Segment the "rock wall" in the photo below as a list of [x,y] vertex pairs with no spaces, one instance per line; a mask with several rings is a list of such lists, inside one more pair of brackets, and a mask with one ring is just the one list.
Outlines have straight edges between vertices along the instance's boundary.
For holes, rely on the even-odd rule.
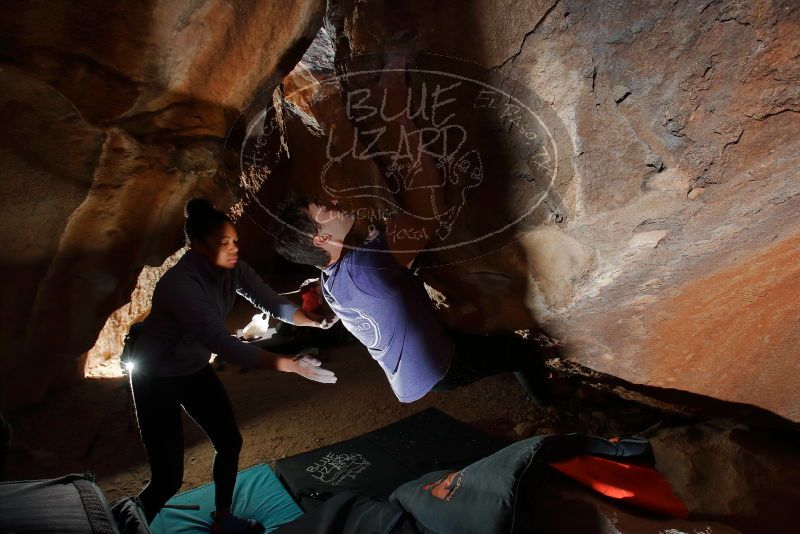
[[[236,143],[224,143],[228,133],[249,125],[258,109],[280,114],[263,175],[245,175],[242,183],[249,203],[243,235],[254,242],[263,237],[264,211],[293,188],[317,195],[330,124],[345,121],[343,94],[364,87],[354,78],[342,85],[324,83],[325,78],[357,68],[383,68],[393,52],[444,64],[448,58],[527,99],[553,143],[532,150],[513,136],[520,124],[501,113],[485,124],[468,114],[465,125],[485,130],[478,144],[492,188],[448,187],[449,200],[462,199],[461,213],[438,243],[467,242],[506,220],[519,221],[495,241],[432,251],[420,259],[420,274],[439,297],[442,320],[466,331],[534,328],[557,340],[564,358],[633,383],[757,406],[799,422],[800,291],[800,116],[800,8],[793,0],[726,1],[444,1],[435,3],[339,0],[295,2],[288,6],[208,1],[192,3],[53,5],[33,2],[15,6],[13,16],[3,17],[0,97],[3,212],[9,221],[0,234],[0,268],[4,283],[0,332],[0,388],[6,403],[37,399],[92,344],[109,315],[128,301],[143,265],[159,265],[180,246],[181,205],[191,196],[204,195],[230,207],[240,193],[237,172],[224,173]],[[384,186],[388,177],[372,161],[358,161],[331,168],[330,184]],[[538,149],[558,172],[543,186]],[[390,207],[391,199],[377,206],[352,198],[344,202],[356,210]],[[268,90],[301,59],[274,101]],[[410,77],[417,86],[435,77],[424,73]]]
[[181,246],[182,205],[192,196],[207,196],[224,209],[236,201],[237,176],[222,173],[224,140],[254,95],[271,89],[293,67],[320,26],[326,4],[319,0],[300,1],[286,5],[209,0],[189,3],[165,1],[112,3],[91,1],[79,3],[26,2],[4,7],[1,20],[0,115],[2,119],[0,201],[6,221],[0,233],[0,275],[3,280],[0,335],[0,388],[5,406],[36,400],[66,372],[73,375],[76,359],[91,348],[108,315],[128,301],[143,265],[157,266]]
[[[631,383],[757,406],[800,422],[800,399],[795,386],[800,378],[800,303],[795,297],[800,289],[800,150],[800,42],[794,37],[800,29],[800,7],[793,1],[612,2],[528,1],[410,3],[329,1],[326,33],[284,84],[289,160],[282,175],[305,193],[319,194],[319,181],[298,178],[318,175],[324,158],[326,128],[344,116],[348,91],[361,87],[349,74],[365,65],[381,69],[395,52],[418,57],[435,54],[488,66],[496,83],[519,87],[536,101],[536,110],[559,143],[558,173],[536,214],[516,226],[514,235],[495,250],[463,248],[430,253],[420,275],[445,300],[440,313],[449,324],[468,331],[537,327],[558,340],[563,357]],[[537,172],[520,145],[501,152],[496,129],[487,135],[479,149],[493,153],[494,186],[466,203],[453,235],[476,236],[486,224],[509,218],[533,199],[508,187],[508,175]],[[381,176],[367,164],[340,168],[340,179],[349,185],[380,182]],[[325,48],[335,55],[342,82],[338,104],[324,78],[334,66],[326,63]],[[351,198],[349,207],[364,208],[368,203]],[[354,57],[370,57],[354,67]],[[299,87],[319,84],[311,91]]]
[[163,264],[156,267],[144,266],[140,273],[129,301],[110,315],[101,329],[93,346],[86,354],[83,372],[84,376],[94,378],[122,376],[123,372],[120,359],[124,346],[125,337],[134,323],[143,321],[150,312],[155,285],[167,270],[176,264],[186,251],[185,246],[166,259]]

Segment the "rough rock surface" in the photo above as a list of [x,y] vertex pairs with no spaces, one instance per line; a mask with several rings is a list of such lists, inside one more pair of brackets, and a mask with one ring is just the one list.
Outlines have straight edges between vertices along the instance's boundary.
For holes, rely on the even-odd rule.
[[193,196],[208,196],[221,207],[233,205],[236,179],[220,172],[225,137],[255,95],[274,86],[296,63],[321,24],[325,3],[311,0],[282,5],[207,0],[189,3],[164,1],[138,4],[26,2],[7,7],[0,23],[0,113],[2,117],[0,201],[6,222],[0,232],[0,275],[3,279],[0,331],[0,390],[7,404],[36,400],[66,371],[74,369],[77,357],[91,348],[108,315],[128,301],[143,265],[157,266],[181,246],[182,205]]
[[[235,202],[236,177],[219,173],[227,133],[250,103],[295,66],[314,34],[322,35],[287,80],[274,111],[282,114],[279,144],[269,147],[277,160],[264,176],[244,176],[250,202],[243,240],[261,240],[266,219],[258,205],[271,206],[292,186],[317,195],[329,125],[347,119],[332,101],[343,88],[319,82],[333,70],[332,60],[375,53],[363,66],[383,67],[386,51],[437,54],[488,67],[495,83],[516,87],[532,102],[559,151],[546,154],[559,171],[543,190],[536,158],[499,134],[513,129],[508,121],[488,124],[482,149],[495,186],[486,190],[447,187],[449,199],[466,199],[447,239],[465,241],[524,211],[534,198],[542,199],[536,210],[493,245],[458,247],[426,254],[419,273],[442,299],[441,317],[457,328],[473,331],[538,327],[557,340],[564,358],[635,384],[678,390],[763,408],[800,422],[800,333],[800,231],[800,181],[797,174],[800,137],[800,8],[792,0],[587,2],[565,0],[419,3],[330,1],[322,33],[323,1],[294,3],[288,7],[206,1],[188,6],[167,2],[133,8],[92,2],[74,6],[27,3],[1,20],[2,212],[16,224],[3,226],[0,267],[4,280],[0,337],[3,396],[17,401],[39,398],[62,370],[91,347],[107,317],[129,299],[143,265],[159,265],[180,246],[181,207],[188,197],[205,194],[224,207]],[[386,184],[374,162],[345,162],[331,169],[332,184]],[[350,198],[349,207],[374,210],[378,207]]]
[[[441,54],[492,67],[496,79],[524,88],[557,140],[559,173],[538,210],[496,251],[466,247],[429,254],[419,274],[445,299],[441,317],[456,327],[471,331],[539,327],[558,341],[564,358],[635,384],[682,391],[763,408],[795,422],[800,421],[800,327],[800,181],[797,170],[800,156],[800,42],[794,37],[800,27],[800,7],[792,1],[578,2],[571,1],[411,4],[341,0],[329,3],[327,32],[316,49],[335,49],[336,60],[376,53],[365,64],[380,68],[390,59],[386,52]],[[326,127],[344,117],[344,96],[337,104],[322,76],[326,55],[318,52],[306,58],[285,82],[285,138],[289,157],[271,182],[292,181],[294,188],[320,195],[315,178],[325,161]],[[493,155],[495,187],[467,200],[452,235],[469,237],[519,211],[530,199],[504,175],[537,173],[519,145],[503,154],[497,137],[489,133],[480,148]],[[337,179],[350,185],[381,182],[372,162],[342,165]],[[351,77],[341,95],[362,87]],[[304,92],[297,89],[317,79],[318,89]],[[369,203],[350,198],[349,207],[363,208]],[[264,198],[279,196],[276,184]]]
[[136,286],[131,294],[129,302],[111,314],[100,332],[94,345],[87,353],[84,368],[84,374],[88,377],[105,377],[118,375],[122,373],[119,357],[123,351],[125,337],[129,330],[131,325],[142,320],[149,314],[152,301],[153,291],[157,282],[166,271],[177,263],[187,249],[183,247],[174,254],[166,259],[163,264],[157,267],[145,266],[139,275]]
[[783,530],[800,519],[800,491],[794,481],[800,469],[800,457],[796,454],[798,443],[795,436],[785,440],[769,438],[762,432],[727,420],[715,420],[707,423],[681,427],[660,429],[647,436],[653,446],[657,468],[669,481],[676,493],[686,505],[691,515],[709,518],[724,518],[727,524],[734,525],[743,532],[774,532]]

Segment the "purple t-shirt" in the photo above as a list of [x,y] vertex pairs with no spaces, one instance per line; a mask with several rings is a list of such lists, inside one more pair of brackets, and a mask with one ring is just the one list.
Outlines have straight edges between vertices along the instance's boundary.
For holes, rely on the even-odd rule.
[[345,326],[370,352],[372,356],[382,367],[397,398],[402,402],[412,402],[421,398],[446,374],[451,364],[454,348],[453,341],[437,318],[422,281],[396,262],[389,251],[384,236],[376,232],[359,247],[344,254],[339,261],[323,269],[321,278],[322,292],[327,302]]

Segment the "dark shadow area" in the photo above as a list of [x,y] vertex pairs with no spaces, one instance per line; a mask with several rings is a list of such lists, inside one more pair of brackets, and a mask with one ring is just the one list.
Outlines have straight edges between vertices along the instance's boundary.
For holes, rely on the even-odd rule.
[[563,360],[555,363],[556,371],[568,381],[589,385],[604,392],[657,407],[667,413],[672,413],[678,417],[686,417],[696,421],[707,419],[727,418],[745,424],[769,429],[788,438],[797,439],[800,425],[759,407],[741,403],[731,402],[681,390],[636,384],[586,368],[574,362]]

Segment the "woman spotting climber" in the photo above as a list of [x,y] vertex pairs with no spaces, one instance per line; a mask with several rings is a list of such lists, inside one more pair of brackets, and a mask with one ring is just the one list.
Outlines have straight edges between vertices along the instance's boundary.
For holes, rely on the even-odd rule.
[[265,312],[269,312],[283,321],[301,326],[326,327],[326,322],[309,317],[297,306],[271,289],[250,266],[238,260],[238,236],[230,219],[204,199],[193,199],[186,204],[185,238],[189,249],[179,261],[163,275],[155,287],[151,310],[135,343],[135,367],[131,374],[131,382],[139,428],[151,468],[151,481],[138,497],[147,519],[150,523],[169,498],[179,491],[183,477],[183,446],[181,406],[208,435],[214,446],[213,478],[216,486],[216,511],[213,515],[212,533],[263,532],[263,527],[255,521],[236,517],[230,511],[242,442],[229,399],[221,382],[208,362],[212,352],[242,366],[296,373],[308,379],[324,383],[334,383],[336,378],[333,372],[320,367],[320,362],[308,355],[289,357],[268,352],[256,346],[239,341],[226,330],[224,319],[231,309],[237,293]]

